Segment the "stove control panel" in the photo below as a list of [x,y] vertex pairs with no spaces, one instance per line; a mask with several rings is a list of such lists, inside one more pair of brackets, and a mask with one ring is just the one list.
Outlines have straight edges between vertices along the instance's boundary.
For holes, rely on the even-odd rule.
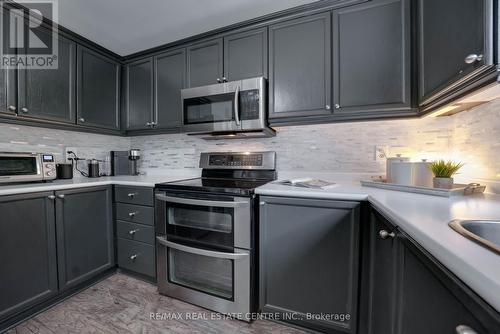
[[202,153],[200,159],[200,168],[209,169],[258,169],[275,170],[275,152],[215,152],[213,153]]

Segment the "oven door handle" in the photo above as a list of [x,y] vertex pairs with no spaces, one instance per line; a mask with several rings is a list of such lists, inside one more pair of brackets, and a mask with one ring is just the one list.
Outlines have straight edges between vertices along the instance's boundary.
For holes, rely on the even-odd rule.
[[217,258],[235,260],[240,260],[250,255],[245,253],[230,253],[213,251],[202,249],[187,246],[172,242],[167,240],[163,237],[157,236],[156,238],[159,243],[164,246],[181,251],[187,252],[188,253]]
[[156,198],[161,201],[181,204],[201,206],[216,207],[233,208],[242,206],[250,204],[247,202],[240,202],[236,201],[232,202],[222,201],[200,200],[187,198],[175,197],[168,196],[161,194],[156,194]]

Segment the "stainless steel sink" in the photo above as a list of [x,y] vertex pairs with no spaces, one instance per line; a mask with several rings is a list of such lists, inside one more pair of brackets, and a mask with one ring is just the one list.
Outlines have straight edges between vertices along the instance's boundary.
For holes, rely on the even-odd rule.
[[452,220],[449,224],[449,226],[459,233],[468,238],[500,254],[500,221],[488,220]]

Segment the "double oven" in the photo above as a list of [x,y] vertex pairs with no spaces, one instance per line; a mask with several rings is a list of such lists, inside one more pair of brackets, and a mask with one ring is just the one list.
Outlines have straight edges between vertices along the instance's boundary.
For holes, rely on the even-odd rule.
[[[251,156],[242,158],[238,163],[238,158],[224,159],[223,164],[232,169],[228,171],[220,170],[204,171],[205,177],[157,185],[156,196],[156,231],[158,288],[160,293],[198,305],[243,320],[249,320],[256,306],[255,272],[255,229],[258,204],[252,189],[270,180],[253,179],[259,172],[234,170],[235,165],[249,165]],[[207,164],[221,164],[220,155],[209,157],[205,155],[200,159]]]

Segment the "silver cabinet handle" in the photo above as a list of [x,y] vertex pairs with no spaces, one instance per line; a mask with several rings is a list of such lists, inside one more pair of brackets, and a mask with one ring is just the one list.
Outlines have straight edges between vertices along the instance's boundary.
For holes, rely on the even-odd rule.
[[134,229],[136,230],[131,230],[129,231],[129,235],[136,235],[134,234],[140,230],[138,229]]
[[24,113],[28,113],[29,110],[27,109],[29,108],[23,107],[22,106],[21,111]]
[[11,105],[7,108],[11,111],[16,111],[17,110],[16,106]]
[[334,105],[335,109],[340,109],[341,106],[338,104],[336,104]]
[[465,59],[465,63],[468,64],[472,64],[476,62],[480,62],[483,58],[483,56],[482,54],[476,55],[478,54],[469,54]]
[[138,255],[137,254],[133,254],[135,255],[130,256],[130,260],[133,261],[135,261],[137,259]]
[[245,205],[249,205],[249,202],[229,202],[219,201],[201,200],[168,196],[160,194],[157,194],[156,197],[158,200],[166,202],[182,204],[202,206],[217,207],[223,207],[230,208],[239,207]]
[[150,127],[151,126],[151,122],[147,122],[146,125],[146,126]]
[[128,193],[127,196],[128,198],[132,198],[139,193]]
[[227,78],[225,77],[223,77],[222,80],[222,82],[228,82]]
[[133,217],[137,214],[138,214],[137,210],[136,212],[131,212],[127,215],[130,215],[128,216],[132,218]]
[[330,110],[331,108],[331,106],[330,105],[326,105],[325,108],[326,110]]
[[460,325],[456,327],[456,333],[459,334],[477,334],[477,332],[473,329],[467,326],[463,325]]
[[59,198],[62,199],[66,198],[65,197],[65,195],[64,194],[60,194],[56,196]]
[[249,254],[243,253],[229,253],[213,251],[197,248],[195,248],[175,243],[167,240],[163,237],[158,236],[157,239],[158,243],[164,246],[182,251],[193,254],[201,255],[205,256],[225,259],[238,260],[244,259],[244,258],[249,256]]
[[237,86],[235,91],[234,104],[235,121],[237,126],[240,126],[239,111],[239,86]]
[[395,237],[395,233],[386,231],[387,230],[380,230],[379,232],[379,236],[383,239],[393,238]]
[[53,195],[50,195],[49,194],[48,199],[53,200],[57,197]]
[[85,119],[83,118],[79,118],[79,122],[84,123],[85,121]]
[[150,123],[151,127],[156,127],[157,123],[156,122],[152,122]]
[[219,78],[217,78],[217,83],[222,83],[221,79]]

